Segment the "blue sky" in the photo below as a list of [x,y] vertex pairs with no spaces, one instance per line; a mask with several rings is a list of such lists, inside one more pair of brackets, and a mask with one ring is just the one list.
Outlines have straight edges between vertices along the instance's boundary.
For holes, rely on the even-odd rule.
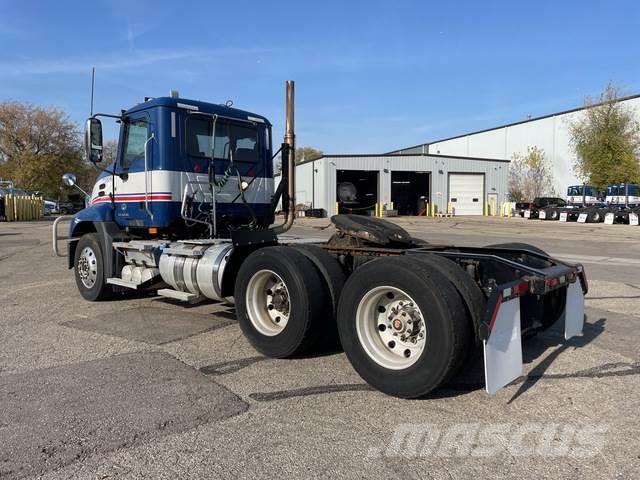
[[475,2],[471,1],[275,1],[113,1],[45,2],[0,0],[0,100],[11,99],[58,106],[66,110],[74,121],[82,122],[89,111],[90,68],[96,66],[96,111],[115,112],[139,102],[146,96],[163,96],[173,87],[184,97],[221,103],[231,98],[237,107],[266,115],[274,125],[277,138],[282,134],[284,79],[296,79],[298,145],[310,145],[330,153],[376,153],[535,116],[581,105],[584,95],[597,95],[610,80],[622,86],[627,93],[640,93],[640,2],[536,1]]

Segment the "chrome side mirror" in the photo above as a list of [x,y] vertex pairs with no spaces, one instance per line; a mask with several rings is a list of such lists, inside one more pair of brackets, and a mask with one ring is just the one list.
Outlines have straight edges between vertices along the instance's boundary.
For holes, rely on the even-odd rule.
[[103,153],[103,143],[102,126],[100,120],[96,118],[89,118],[86,123],[85,136],[85,150],[86,158],[93,163],[98,163],[102,161]]
[[67,186],[71,187],[75,185],[77,180],[75,175],[72,173],[64,173],[62,177],[63,183]]

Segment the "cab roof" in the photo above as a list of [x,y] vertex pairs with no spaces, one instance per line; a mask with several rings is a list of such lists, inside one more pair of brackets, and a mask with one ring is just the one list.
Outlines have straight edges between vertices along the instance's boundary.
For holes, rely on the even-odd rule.
[[201,101],[182,98],[166,97],[152,98],[133,107],[126,111],[125,115],[131,114],[142,110],[146,110],[155,107],[166,107],[176,109],[181,109],[188,111],[199,112],[218,115],[245,120],[251,120],[271,125],[267,118],[261,115],[246,111],[218,104],[214,104]]

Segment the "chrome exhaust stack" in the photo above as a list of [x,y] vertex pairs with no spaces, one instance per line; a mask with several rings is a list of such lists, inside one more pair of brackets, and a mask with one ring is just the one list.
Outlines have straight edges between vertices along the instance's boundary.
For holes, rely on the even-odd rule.
[[286,80],[286,112],[284,142],[282,145],[282,178],[281,182],[286,182],[286,189],[282,195],[282,205],[285,216],[285,220],[283,224],[277,226],[272,229],[275,234],[281,234],[289,230],[294,223],[295,215],[295,142],[294,119],[294,96],[295,92],[294,81]]

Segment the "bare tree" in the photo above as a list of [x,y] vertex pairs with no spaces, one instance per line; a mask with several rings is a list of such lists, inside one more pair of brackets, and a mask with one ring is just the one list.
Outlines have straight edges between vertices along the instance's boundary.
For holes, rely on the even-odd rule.
[[104,142],[103,149],[103,162],[105,165],[109,165],[117,160],[118,144],[117,140],[110,139]]
[[535,147],[528,147],[526,155],[514,154],[509,169],[509,197],[511,201],[529,201],[541,196],[551,196],[555,195],[553,178],[543,149]]

